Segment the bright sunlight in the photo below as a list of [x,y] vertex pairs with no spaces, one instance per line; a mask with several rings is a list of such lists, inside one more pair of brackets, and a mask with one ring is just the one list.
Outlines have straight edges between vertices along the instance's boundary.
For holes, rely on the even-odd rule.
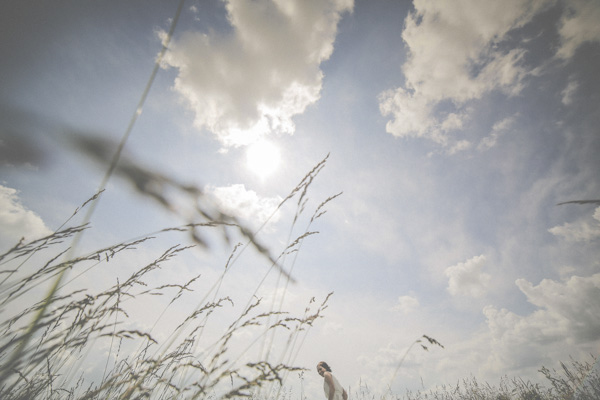
[[278,147],[267,141],[261,141],[254,144],[250,145],[247,151],[247,167],[261,179],[265,179],[273,173],[280,164],[280,152]]

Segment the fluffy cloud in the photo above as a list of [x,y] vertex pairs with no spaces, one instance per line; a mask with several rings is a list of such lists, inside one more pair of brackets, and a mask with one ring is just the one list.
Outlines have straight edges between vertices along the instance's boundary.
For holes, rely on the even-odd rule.
[[0,231],[0,244],[2,244],[2,248],[7,248],[11,247],[15,244],[23,237],[27,240],[33,240],[53,233],[44,223],[42,219],[32,211],[25,208],[19,199],[17,190],[0,185],[0,225],[2,228]]
[[527,297],[528,301],[541,309],[541,313],[548,315],[549,319],[560,321],[561,322],[551,328],[564,327],[564,333],[577,341],[584,343],[600,339],[600,316],[596,309],[600,303],[600,274],[596,274],[586,278],[574,276],[563,283],[545,279],[536,287],[524,279],[520,279],[515,282],[519,288]]
[[[600,314],[595,311],[600,303],[600,273],[588,277],[572,276],[563,281],[545,280],[536,285],[521,278],[515,282],[535,311],[524,315],[499,307],[489,306],[483,307],[483,314],[486,319],[481,328],[462,331],[451,326],[444,326],[442,335],[438,321],[432,323],[435,328],[422,328],[424,332],[430,333],[444,344],[446,348],[425,352],[416,346],[409,352],[392,386],[400,385],[394,391],[405,390],[414,382],[419,382],[415,388],[420,389],[420,377],[426,377],[425,384],[457,382],[473,373],[479,382],[485,381],[496,384],[501,376],[517,376],[535,383],[543,380],[538,371],[541,366],[556,367],[559,361],[568,361],[570,356],[577,360],[585,359],[600,347]],[[390,339],[378,338],[381,345],[357,357],[362,366],[361,379],[373,389],[387,388],[399,361],[403,359],[411,342],[407,337]],[[483,264],[482,255],[463,263],[467,265]],[[400,331],[414,329],[415,325],[409,323]],[[427,316],[427,310],[420,311]]]
[[516,368],[539,365],[550,360],[566,360],[570,356],[578,356],[580,351],[595,347],[600,339],[600,316],[597,312],[597,306],[600,302],[600,273],[587,277],[573,276],[564,282],[558,282],[546,279],[536,286],[523,279],[516,280],[517,287],[527,296],[528,301],[538,308],[528,316],[521,316],[504,309],[499,310],[489,305],[484,311],[491,336],[492,351],[488,363],[497,367]]
[[516,281],[517,286],[534,308],[532,313],[521,315],[507,309],[489,305],[483,308],[483,314],[486,319],[483,329],[474,332],[459,340],[442,339],[447,348],[442,352],[428,354],[428,357],[440,357],[432,361],[431,367],[439,373],[441,382],[455,381],[465,377],[470,373],[475,374],[478,381],[496,382],[500,376],[516,376],[534,382],[540,381],[541,377],[537,372],[541,366],[551,367],[559,367],[558,361],[568,361],[571,356],[577,360],[586,359],[591,354],[595,354],[600,345],[600,314],[596,311],[600,300],[600,273],[588,277],[572,276],[562,281],[544,279],[537,286],[522,278]]
[[[426,137],[444,146],[453,145],[447,133],[459,129],[470,118],[466,102],[476,99],[493,90],[501,90],[509,94],[517,94],[521,90],[524,77],[529,73],[521,63],[526,50],[519,48],[504,50],[500,45],[510,31],[524,25],[545,6],[546,1],[512,0],[505,2],[466,0],[451,3],[415,0],[415,11],[407,16],[403,33],[403,38],[409,51],[408,59],[402,68],[405,78],[405,87],[383,92],[380,96],[380,110],[383,115],[393,117],[386,125],[387,132],[399,137]],[[442,100],[451,100],[450,110],[440,109]]]
[[551,228],[549,232],[556,236],[562,237],[568,241],[573,242],[589,242],[600,238],[600,206],[595,211],[593,217],[593,221],[582,221],[574,223],[566,223],[562,225]]
[[226,7],[229,21],[233,29],[231,33],[224,35],[187,32],[173,42],[164,60],[165,66],[177,67],[178,75],[175,81],[175,88],[185,99],[195,113],[195,125],[199,128],[206,128],[213,132],[225,146],[246,145],[269,133],[293,133],[295,128],[291,118],[319,99],[323,76],[319,67],[321,62],[328,59],[332,53],[338,24],[342,13],[353,10],[353,0],[298,0],[294,1],[262,0],[250,2],[239,0],[227,0]]
[[480,297],[484,295],[489,285],[491,279],[490,275],[482,272],[482,267],[485,265],[486,259],[484,255],[480,255],[470,259],[463,263],[459,263],[446,269],[445,273],[448,278],[448,290],[451,295],[455,296],[476,297]]
[[394,311],[398,311],[404,314],[408,314],[418,308],[420,304],[417,298],[413,296],[406,295],[404,296],[399,296],[397,304],[393,308]]
[[206,193],[212,196],[217,202],[222,210],[226,213],[237,216],[245,220],[254,225],[260,225],[270,218],[270,222],[276,222],[279,218],[279,213],[275,211],[283,199],[281,197],[269,198],[259,197],[257,193],[251,190],[247,190],[243,184],[236,184],[225,187],[218,187],[210,186],[205,189]]
[[597,23],[600,19],[600,8],[596,0],[572,0],[564,3],[569,10],[564,15],[561,21],[559,32],[561,36],[561,46],[557,52],[557,56],[564,59],[569,58],[574,54],[576,49],[582,44],[586,42],[600,42],[600,24]]

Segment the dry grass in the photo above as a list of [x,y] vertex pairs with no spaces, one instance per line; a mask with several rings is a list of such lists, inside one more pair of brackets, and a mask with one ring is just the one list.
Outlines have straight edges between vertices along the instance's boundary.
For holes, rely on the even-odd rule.
[[[291,190],[278,207],[291,203],[295,209],[285,247],[277,255],[256,236],[264,226],[253,232],[235,216],[224,213],[201,189],[185,184],[126,159],[120,161],[113,172],[129,183],[139,195],[152,199],[160,206],[175,213],[183,199],[193,211],[187,223],[75,256],[78,239],[92,228],[88,223],[69,225],[72,219],[102,198],[102,192],[97,193],[76,210],[56,232],[44,238],[29,242],[21,241],[0,257],[0,399],[153,399],[198,398],[307,399],[303,390],[304,370],[294,364],[309,330],[325,310],[330,294],[320,301],[310,299],[302,315],[292,315],[283,310],[285,294],[292,281],[296,258],[305,240],[318,233],[311,229],[313,223],[326,213],[326,207],[342,193],[324,199],[308,214],[310,186],[328,162],[326,156]],[[547,386],[504,377],[497,387],[471,378],[426,392],[378,395],[364,384],[352,393],[353,399],[552,399],[600,399],[600,375],[593,357],[588,363],[571,360],[570,365],[562,363],[559,372],[542,367],[540,371],[547,379]],[[161,340],[155,335],[154,328],[169,310],[177,309],[201,278],[199,274],[182,282],[162,282],[153,286],[154,274],[175,258],[194,249],[207,250],[206,234],[218,234],[232,249],[218,277],[200,297],[195,307]],[[117,262],[121,256],[134,253],[144,246],[154,247],[154,238],[174,232],[186,235],[190,245],[176,245],[166,249],[152,261],[137,267],[127,278],[101,290],[68,290],[69,284],[95,270]],[[254,249],[270,267],[265,274],[257,277],[257,287],[241,308],[235,305],[230,295],[220,293],[224,279],[249,249]],[[115,145],[98,138],[74,135],[73,143],[105,167],[110,164]],[[155,322],[150,329],[141,328],[131,309],[159,296],[163,298],[162,309],[156,309]],[[276,289],[282,289],[283,296],[265,305],[257,294],[270,273],[277,273]],[[415,345],[444,347],[436,340],[424,334],[408,348],[407,354]],[[299,376],[300,392],[295,394],[285,384],[290,376]],[[225,318],[231,319],[215,338],[206,333]],[[258,348],[259,356],[250,361],[247,353]],[[282,345],[274,356],[272,348],[277,338]],[[249,333],[250,342],[237,343],[245,332]],[[403,358],[398,363],[394,376],[402,366]],[[298,229],[300,221],[306,221],[306,227]],[[235,244],[233,237],[242,239]]]
[[597,359],[592,356],[589,361],[580,362],[573,360],[568,365],[561,362],[561,370],[557,371],[542,367],[540,371],[546,379],[547,384],[532,383],[518,378],[503,377],[497,387],[486,382],[480,382],[474,377],[464,379],[453,385],[441,385],[429,391],[408,392],[402,395],[390,393],[378,394],[365,384],[361,384],[351,397],[360,400],[482,400],[591,400],[600,399],[600,370],[597,365]]
[[[302,315],[291,315],[283,309],[285,293],[293,277],[293,269],[304,240],[318,233],[311,230],[312,224],[326,212],[325,207],[342,193],[326,198],[307,216],[310,185],[326,165],[327,156],[311,170],[278,206],[293,202],[295,210],[286,247],[277,255],[258,240],[257,231],[252,231],[234,216],[224,213],[200,190],[126,160],[115,169],[115,173],[130,183],[140,195],[154,199],[161,206],[174,212],[174,197],[184,198],[195,211],[187,223],[73,257],[76,238],[92,228],[87,224],[68,226],[74,217],[101,198],[102,193],[97,193],[74,212],[60,229],[47,237],[28,242],[21,241],[0,257],[0,399],[152,399],[199,398],[306,399],[303,389],[304,370],[294,364],[308,332],[326,308],[330,294],[320,301],[310,299]],[[600,399],[600,375],[593,357],[588,363],[571,360],[570,365],[562,363],[559,372],[542,367],[540,371],[550,383],[548,387],[517,379],[502,379],[498,386],[478,382],[475,378],[465,379],[455,385],[443,385],[427,392],[376,395],[368,386],[362,385],[351,394],[353,399],[552,399]],[[222,272],[189,313],[160,341],[153,330],[168,311],[179,307],[201,278],[199,274],[181,282],[161,282],[156,286],[154,275],[177,256],[208,247],[205,237],[212,230],[232,247],[231,255],[223,262]],[[139,266],[126,278],[102,290],[68,290],[69,284],[95,270],[117,262],[122,256],[134,253],[144,246],[152,247],[156,237],[173,233],[186,234],[191,245],[175,245],[164,250],[152,261]],[[243,307],[236,306],[230,295],[220,293],[224,279],[249,248],[253,248],[270,267],[262,277],[257,277],[257,286]],[[156,309],[155,324],[149,329],[141,328],[131,308],[161,296],[163,309]],[[79,137],[76,142],[103,165],[110,162],[111,144],[98,145],[98,139]],[[265,305],[257,294],[270,273],[277,273],[276,289],[282,289],[284,296]],[[417,345],[428,351],[428,346],[444,347],[436,340],[424,334],[412,343],[407,352]],[[285,384],[291,375],[300,379],[300,393],[295,393]],[[231,318],[215,338],[207,333],[225,318]],[[292,234],[302,219],[308,223],[296,236]],[[271,353],[277,337],[281,344],[278,356]],[[259,356],[251,361],[247,353],[258,348]],[[402,366],[405,355],[398,363],[394,376]],[[240,337],[251,337],[250,341],[239,343]],[[232,237],[242,238],[242,242],[233,244]],[[69,282],[61,279],[69,272]]]
[[[0,316],[0,399],[124,399],[143,398],[162,399],[185,398],[290,398],[284,383],[289,374],[303,371],[294,362],[311,327],[322,315],[330,295],[320,301],[309,299],[303,315],[291,315],[282,309],[283,301],[266,307],[257,295],[268,274],[275,272],[279,275],[277,287],[286,290],[291,281],[294,259],[291,266],[284,266],[285,257],[299,251],[305,239],[317,233],[309,230],[312,223],[324,213],[324,207],[338,195],[327,199],[317,206],[306,227],[296,238],[290,235],[287,246],[278,256],[258,240],[257,235],[234,216],[225,214],[197,188],[185,185],[127,160],[121,160],[114,172],[131,183],[139,194],[154,199],[161,206],[173,211],[173,197],[184,198],[195,211],[187,224],[170,228],[75,257],[78,238],[90,229],[90,225],[66,226],[44,238],[26,243],[22,241],[0,256]],[[196,296],[201,298],[197,305],[162,341],[151,330],[138,327],[137,316],[129,310],[162,295],[164,308],[156,311],[156,324],[169,309],[177,308],[186,293],[192,292],[199,275],[184,282],[163,282],[152,287],[153,275],[173,259],[194,248],[206,248],[205,230],[216,229],[233,250],[219,277],[206,292]],[[122,256],[137,252],[140,246],[152,246],[156,237],[174,232],[187,233],[191,246],[176,245],[166,249],[154,260],[135,269],[128,278],[102,290],[68,290],[70,283],[94,270],[117,262]],[[245,306],[237,307],[229,295],[219,293],[225,277],[247,248],[254,248],[270,266]],[[326,158],[310,171],[278,206],[297,198],[291,233],[305,211],[310,185],[326,163]],[[103,164],[109,163],[114,150],[108,142],[78,136],[77,144]],[[268,350],[275,344],[275,333],[282,344],[280,357],[266,355],[249,362],[246,352],[257,347],[260,339]],[[217,326],[231,315],[231,310],[239,310],[215,339],[208,333],[213,323]],[[102,197],[100,192],[78,208],[68,221]],[[242,238],[242,243],[232,244],[230,239],[235,236]],[[240,337],[252,337],[250,343],[240,343]],[[73,278],[64,283],[66,274]],[[31,303],[36,296],[41,300]]]

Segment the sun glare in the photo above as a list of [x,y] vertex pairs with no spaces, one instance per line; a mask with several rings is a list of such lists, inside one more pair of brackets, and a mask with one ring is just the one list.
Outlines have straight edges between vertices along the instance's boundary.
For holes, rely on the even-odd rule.
[[280,163],[280,152],[278,147],[267,141],[261,141],[250,146],[247,150],[247,168],[262,179],[266,178],[276,170]]

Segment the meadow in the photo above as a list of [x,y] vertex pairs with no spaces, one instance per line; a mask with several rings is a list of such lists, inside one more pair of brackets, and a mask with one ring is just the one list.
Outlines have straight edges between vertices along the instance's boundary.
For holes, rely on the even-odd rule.
[[[98,137],[67,133],[66,140],[88,158],[96,160],[106,174],[99,191],[75,210],[54,233],[39,239],[19,242],[0,256],[0,400],[59,399],[215,399],[219,398],[286,399],[309,399],[304,390],[306,366],[297,365],[296,360],[312,327],[324,317],[331,294],[318,294],[307,300],[300,312],[283,309],[284,299],[289,284],[294,280],[294,262],[305,240],[317,234],[312,226],[341,193],[317,201],[315,207],[308,201],[311,185],[326,165],[327,157],[315,165],[283,199],[277,208],[291,207],[290,235],[280,241],[286,243],[280,251],[275,244],[263,243],[258,235],[262,228],[250,228],[237,216],[226,212],[199,188],[121,157],[122,149],[142,109],[176,24],[183,2],[179,6],[138,106],[121,142],[117,146]],[[392,393],[361,382],[356,388],[347,387],[351,399],[587,399],[600,399],[600,374],[593,356],[588,361],[568,360],[558,371],[539,366],[548,385],[535,384],[518,378],[505,377],[496,384],[482,383],[473,377],[420,392]],[[108,182],[114,175],[128,182],[140,198],[153,200],[164,211],[175,212],[185,205],[185,223],[91,250],[81,245],[83,239],[93,233],[92,216]],[[230,255],[219,264],[198,270],[198,274],[183,281],[163,271],[172,263],[186,264],[189,252],[210,252],[207,236],[216,237],[230,248]],[[240,301],[238,294],[223,292],[224,282],[244,257],[258,257],[266,267],[264,273],[257,275],[247,296]],[[108,280],[95,281],[91,276],[110,270],[115,264],[126,271],[125,277],[103,286]],[[267,277],[276,278],[275,290],[278,294],[267,301],[259,295]],[[159,249],[160,237],[177,234],[184,242]],[[423,334],[413,345],[441,345],[434,339]],[[218,272],[212,281],[204,282],[207,269]],[[145,261],[148,248],[158,255]],[[403,360],[399,360],[395,373],[401,368]]]
[[[125,160],[114,172],[134,185],[141,196],[152,198],[162,207],[173,211],[173,191],[196,208],[188,223],[80,254],[76,250],[82,237],[94,228],[87,222],[74,224],[75,217],[90,210],[103,196],[99,191],[76,210],[57,231],[46,237],[28,242],[20,242],[0,256],[0,333],[0,399],[186,399],[209,398],[307,399],[303,389],[305,367],[294,364],[309,330],[323,317],[331,294],[308,300],[303,313],[296,315],[283,309],[283,301],[273,299],[270,305],[257,295],[269,274],[277,274],[277,287],[284,295],[292,276],[293,263],[285,263],[286,256],[297,255],[305,238],[318,233],[310,230],[313,222],[322,217],[338,194],[323,200],[310,212],[307,207],[311,184],[326,164],[327,156],[314,167],[284,199],[278,208],[291,203],[295,209],[291,232],[303,220],[307,225],[295,236],[290,236],[283,251],[273,255],[272,246],[260,242],[256,234],[234,215],[226,214],[200,190]],[[498,385],[478,382],[475,376],[424,392],[390,393],[361,383],[357,389],[348,387],[351,399],[600,399],[600,378],[594,357],[587,361],[570,360],[558,371],[540,367],[549,385],[533,384],[517,378],[503,378]],[[219,236],[232,250],[218,277],[204,292],[195,295],[192,309],[185,297],[193,292],[201,274],[185,282],[169,281],[159,272],[187,251],[207,251],[206,234]],[[175,245],[160,251],[158,257],[133,269],[127,278],[107,287],[90,289],[74,286],[74,282],[152,244],[158,236],[175,233],[187,238],[186,245]],[[244,306],[234,305],[232,293],[221,293],[221,287],[229,272],[249,252],[259,255],[268,268]],[[180,306],[188,312],[166,335],[155,336],[161,321]],[[412,345],[444,347],[433,338],[423,335]],[[149,317],[138,313],[152,303],[151,325],[139,323]],[[110,164],[109,151],[96,155],[102,163]],[[261,346],[261,356],[248,356]],[[85,144],[82,148],[106,148]],[[404,361],[399,360],[396,374]]]
[[[166,186],[179,190],[179,200],[186,199],[197,210],[187,223],[79,255],[76,250],[81,239],[91,228],[90,224],[68,225],[76,216],[87,211],[102,198],[102,191],[96,194],[75,211],[62,227],[49,236],[29,242],[20,242],[0,257],[2,267],[0,289],[1,312],[0,367],[0,399],[190,398],[254,396],[279,397],[286,391],[281,385],[289,374],[302,371],[292,364],[310,327],[320,318],[329,297],[309,299],[302,315],[293,315],[275,304],[265,305],[257,294],[269,274],[278,274],[278,285],[284,290],[293,278],[283,265],[282,259],[298,251],[305,237],[312,235],[309,226],[325,212],[325,207],[336,195],[323,201],[310,216],[308,226],[277,255],[257,240],[256,235],[235,217],[224,213],[198,189],[179,184],[175,180],[123,161],[116,171],[163,207],[170,209],[172,198],[166,194]],[[233,248],[230,257],[224,260],[220,275],[207,291],[196,296],[195,305],[160,343],[154,336],[156,328],[194,287],[201,274],[185,282],[160,281],[157,285],[152,276],[183,253],[207,248],[205,232],[211,230]],[[95,287],[91,290],[76,286],[72,283],[152,243],[158,236],[174,233],[187,236],[189,245],[175,245],[163,250],[157,258],[134,269],[127,278],[102,289]],[[242,254],[253,250],[270,266],[245,305],[235,306],[231,296],[220,292],[221,285]],[[325,159],[311,170],[280,204],[296,201],[295,224],[304,212],[310,184],[325,164]],[[273,331],[284,331],[277,364],[264,360],[247,361],[243,355],[262,344],[270,349],[278,349]],[[144,304],[153,304],[152,326],[147,330],[138,320],[147,317],[138,315]],[[240,238],[240,243],[231,243],[233,237]],[[141,176],[145,185],[136,185]],[[160,307],[156,306],[156,297],[160,297]],[[248,337],[252,340],[235,344]]]

